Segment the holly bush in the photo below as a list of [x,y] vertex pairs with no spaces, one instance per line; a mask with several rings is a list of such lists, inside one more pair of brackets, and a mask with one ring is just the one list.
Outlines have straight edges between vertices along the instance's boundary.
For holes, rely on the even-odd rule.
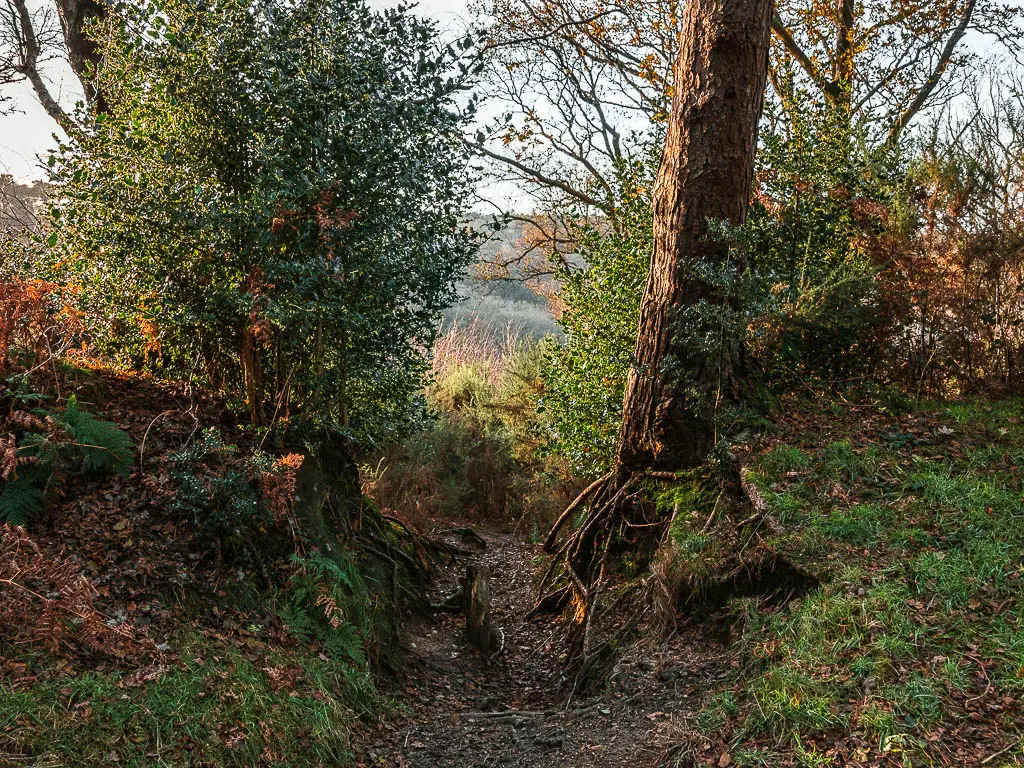
[[647,278],[653,246],[653,226],[649,186],[653,176],[653,163],[641,162],[621,167],[617,174],[620,203],[608,221],[583,225],[575,234],[577,252],[584,267],[560,270],[561,290],[559,296],[564,308],[558,321],[565,334],[562,341],[548,341],[544,377],[543,422],[548,428],[547,449],[562,455],[581,476],[598,476],[610,465],[617,444],[626,379],[635,346],[640,305]]
[[119,5],[104,39],[103,87],[111,110],[53,159],[52,273],[83,286],[82,301],[98,349],[177,377],[197,377],[246,406],[255,425],[294,417],[339,430],[362,442],[389,437],[410,420],[441,311],[454,299],[453,283],[475,252],[474,235],[462,224],[471,184],[459,136],[470,109],[460,94],[472,74],[463,57],[472,41],[444,49],[436,44],[434,26],[411,15],[405,7],[375,13],[361,0],[222,0],[163,0]]

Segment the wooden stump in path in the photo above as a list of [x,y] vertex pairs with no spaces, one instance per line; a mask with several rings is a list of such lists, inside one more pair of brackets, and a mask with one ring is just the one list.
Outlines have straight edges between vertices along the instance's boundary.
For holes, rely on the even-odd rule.
[[491,601],[489,584],[490,570],[486,565],[467,565],[465,586],[466,616],[466,630],[469,642],[485,653],[493,653],[500,650],[499,635],[491,625],[490,606]]

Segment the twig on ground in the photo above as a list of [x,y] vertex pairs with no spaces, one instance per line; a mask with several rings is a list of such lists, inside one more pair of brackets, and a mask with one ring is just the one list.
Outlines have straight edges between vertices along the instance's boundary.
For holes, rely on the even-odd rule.
[[497,712],[461,712],[457,714],[461,719],[474,720],[497,721],[507,719],[518,719],[539,718],[546,717],[552,714],[550,710],[536,711],[508,710]]
[[1024,743],[1024,736],[1022,736],[1001,750],[987,757],[980,762],[979,765],[985,765],[997,758],[1009,752],[1016,747],[1020,746],[1023,741]]

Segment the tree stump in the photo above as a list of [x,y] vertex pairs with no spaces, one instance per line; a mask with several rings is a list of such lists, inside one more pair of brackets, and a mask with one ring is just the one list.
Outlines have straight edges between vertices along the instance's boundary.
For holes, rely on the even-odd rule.
[[489,584],[490,570],[486,565],[467,565],[464,591],[466,610],[466,632],[470,643],[485,653],[492,653],[499,650],[498,635],[491,625],[490,606],[491,601]]

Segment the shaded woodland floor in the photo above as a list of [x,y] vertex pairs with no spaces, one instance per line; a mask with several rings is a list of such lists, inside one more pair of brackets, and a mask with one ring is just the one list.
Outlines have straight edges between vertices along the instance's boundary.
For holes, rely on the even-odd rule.
[[[723,645],[691,630],[678,632],[664,642],[656,638],[636,644],[619,659],[603,689],[597,695],[577,696],[566,704],[568,687],[561,668],[564,627],[556,621],[524,619],[532,606],[539,547],[508,533],[486,532],[481,536],[487,545],[476,560],[491,567],[493,620],[504,634],[505,649],[489,660],[469,645],[464,636],[465,620],[461,614],[443,613],[415,619],[408,627],[408,668],[389,690],[398,704],[393,714],[381,718],[367,737],[361,766],[472,768],[479,766],[564,767],[656,765],[667,749],[664,726],[671,719],[694,718],[705,693],[716,685],[728,664]],[[464,563],[456,561],[441,570],[431,592],[435,604],[454,591]]]
[[649,614],[597,690],[568,694],[564,619],[528,619],[543,559],[535,539],[473,519],[474,534],[458,516],[427,532],[447,552],[433,563],[427,598],[435,606],[454,593],[469,562],[490,567],[493,622],[505,638],[502,651],[486,659],[465,640],[463,613],[421,610],[401,617],[402,642],[389,658],[365,658],[380,648],[359,635],[303,631],[301,608],[315,615],[321,593],[303,588],[309,576],[287,557],[267,569],[275,587],[268,590],[256,565],[215,547],[194,514],[182,512],[173,456],[213,424],[232,434],[221,407],[152,382],[96,370],[63,385],[133,437],[137,454],[129,476],[67,477],[29,533],[47,559],[71,564],[95,588],[95,604],[112,627],[131,628],[152,645],[140,652],[102,653],[84,646],[72,630],[56,644],[8,642],[0,656],[0,766],[330,766],[464,768],[479,766],[948,766],[1024,764],[1024,569],[1024,405],[1020,401],[885,405],[792,401],[750,429],[740,447],[750,483],[761,491],[767,512],[732,520],[685,482],[651,486],[651,502],[679,513],[652,575],[667,586],[703,585],[697,601],[673,603],[676,630],[667,632]]

